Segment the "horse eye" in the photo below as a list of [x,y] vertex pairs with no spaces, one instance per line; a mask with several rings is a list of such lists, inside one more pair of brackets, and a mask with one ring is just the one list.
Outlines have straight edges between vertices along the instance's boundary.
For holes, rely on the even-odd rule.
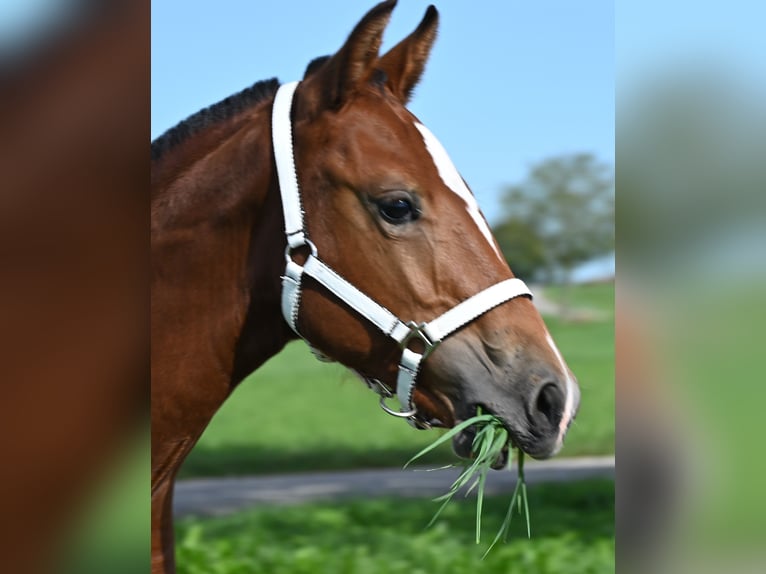
[[389,200],[384,200],[378,203],[378,210],[381,216],[388,222],[394,224],[402,224],[416,219],[418,214],[411,202],[408,199],[400,198]]

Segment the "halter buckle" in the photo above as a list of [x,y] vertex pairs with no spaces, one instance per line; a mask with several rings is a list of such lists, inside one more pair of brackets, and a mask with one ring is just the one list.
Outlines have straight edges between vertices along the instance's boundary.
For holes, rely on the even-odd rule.
[[426,334],[424,330],[426,329],[427,325],[426,323],[415,323],[414,321],[410,321],[405,324],[410,330],[408,333],[400,343],[401,349],[406,349],[412,339],[417,338],[421,340],[424,345],[424,349],[421,354],[424,360],[440,343],[440,341],[433,342]]

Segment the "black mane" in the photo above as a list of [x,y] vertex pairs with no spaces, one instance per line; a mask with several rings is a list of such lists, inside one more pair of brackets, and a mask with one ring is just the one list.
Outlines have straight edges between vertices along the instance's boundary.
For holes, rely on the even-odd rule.
[[159,159],[165,153],[201,130],[216,123],[232,117],[259,102],[275,94],[280,84],[276,78],[260,81],[245,89],[197,112],[168,130],[151,143],[151,157],[152,161]]

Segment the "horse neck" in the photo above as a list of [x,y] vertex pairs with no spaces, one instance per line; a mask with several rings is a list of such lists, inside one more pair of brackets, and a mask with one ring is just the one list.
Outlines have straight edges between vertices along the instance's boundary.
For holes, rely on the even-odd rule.
[[289,329],[281,317],[279,301],[284,242],[280,199],[275,179],[270,141],[269,105],[262,104],[256,108],[202,133],[169,152],[167,160],[160,158],[153,167],[152,236],[153,275],[152,280],[152,335],[154,376],[173,379],[184,385],[198,384],[227,393],[248,374],[281,349],[290,337]]

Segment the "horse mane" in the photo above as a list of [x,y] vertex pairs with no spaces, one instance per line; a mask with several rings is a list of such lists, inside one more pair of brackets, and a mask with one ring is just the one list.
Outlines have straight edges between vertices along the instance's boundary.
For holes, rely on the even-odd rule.
[[205,128],[234,116],[248,108],[274,95],[281,83],[275,78],[257,82],[251,86],[195,113],[168,130],[151,142],[151,161],[159,160],[168,151]]
[[[203,109],[195,113],[168,130],[151,142],[151,160],[154,161],[161,158],[168,151],[203,129],[221,121],[228,119],[269,97],[274,96],[280,84],[276,77],[266,80],[262,80],[245,89]],[[314,58],[308,65],[304,73],[304,79],[321,68],[323,64],[329,60],[330,55]]]

